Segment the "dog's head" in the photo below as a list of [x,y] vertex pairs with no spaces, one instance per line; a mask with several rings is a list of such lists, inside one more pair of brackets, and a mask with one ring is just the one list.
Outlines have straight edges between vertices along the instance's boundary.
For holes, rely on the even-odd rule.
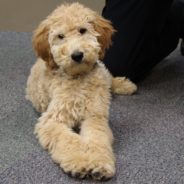
[[110,46],[111,42],[111,37],[115,30],[113,28],[110,21],[106,20],[95,12],[89,9],[78,3],[74,3],[72,4],[66,4],[59,7],[39,25],[34,34],[33,39],[33,44],[36,51],[37,55],[43,59],[51,70],[59,70],[68,74],[69,75],[75,75],[88,72],[91,70],[98,59],[102,60],[105,54],[106,49]]

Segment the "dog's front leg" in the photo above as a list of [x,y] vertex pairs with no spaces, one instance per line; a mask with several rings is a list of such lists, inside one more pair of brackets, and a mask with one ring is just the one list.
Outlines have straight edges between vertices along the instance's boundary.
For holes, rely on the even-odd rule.
[[108,179],[112,177],[115,173],[115,159],[112,147],[113,137],[111,130],[108,125],[108,119],[102,116],[92,116],[94,117],[89,117],[82,123],[80,135],[87,145],[88,149],[86,151],[87,156],[88,154],[89,160],[89,166],[88,166],[91,171],[91,175],[93,178],[98,180],[103,179]]
[[39,141],[43,148],[48,150],[52,157],[54,161],[60,165],[66,173],[68,173],[75,177],[78,177],[82,178],[86,176],[88,172],[86,169],[88,167],[88,163],[87,156],[86,156],[84,148],[85,148],[83,141],[81,138],[81,136],[73,132],[71,128],[67,125],[67,121],[71,122],[70,121],[70,120],[65,119],[64,114],[56,109],[53,110],[45,112],[39,120],[40,121],[36,124],[35,131],[35,132]]

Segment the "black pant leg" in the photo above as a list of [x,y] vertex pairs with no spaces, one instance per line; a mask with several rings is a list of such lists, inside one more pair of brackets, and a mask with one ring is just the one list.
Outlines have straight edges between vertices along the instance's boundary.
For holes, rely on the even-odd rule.
[[118,32],[114,35],[113,39],[113,43],[112,47],[108,50],[104,60],[104,62],[107,67],[114,76],[125,76],[136,82],[143,78],[154,66],[166,56],[177,46],[178,38],[172,25],[172,21],[168,20],[169,13],[172,2],[172,0],[138,0],[107,0],[106,5],[103,11],[103,16],[111,21]]

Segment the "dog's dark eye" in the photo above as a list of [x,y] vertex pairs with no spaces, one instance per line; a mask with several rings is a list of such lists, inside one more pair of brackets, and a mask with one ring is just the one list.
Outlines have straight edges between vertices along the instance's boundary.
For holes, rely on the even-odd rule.
[[86,33],[87,29],[85,28],[81,28],[80,27],[79,32],[82,34]]
[[64,39],[65,36],[63,34],[59,34],[58,37],[60,39]]

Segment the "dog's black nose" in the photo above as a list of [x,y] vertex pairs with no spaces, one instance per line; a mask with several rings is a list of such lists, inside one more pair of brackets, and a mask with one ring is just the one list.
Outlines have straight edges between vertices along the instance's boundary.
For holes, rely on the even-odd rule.
[[80,63],[82,61],[84,53],[83,55],[83,52],[78,51],[74,51],[76,52],[72,53],[71,58],[76,62]]

